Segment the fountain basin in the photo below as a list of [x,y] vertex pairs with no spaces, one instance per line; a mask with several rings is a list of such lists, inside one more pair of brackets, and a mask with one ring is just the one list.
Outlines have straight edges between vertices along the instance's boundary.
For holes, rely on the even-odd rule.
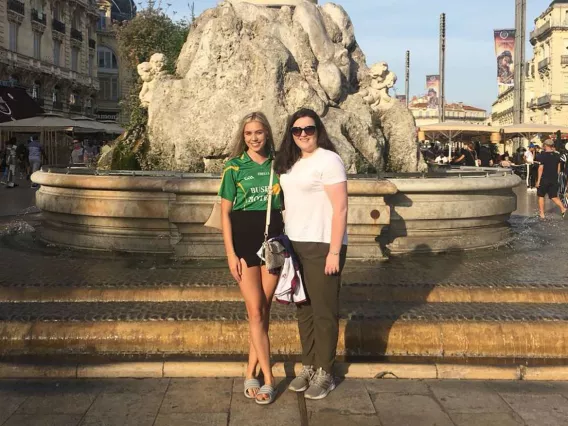
[[[36,195],[36,204],[43,211],[44,220],[40,235],[44,241],[63,246],[84,249],[109,250],[132,252],[172,254],[181,259],[216,259],[225,257],[222,236],[219,231],[202,226],[211,212],[220,183],[220,177],[215,175],[148,172],[112,173],[98,174],[94,171],[45,167],[31,177],[33,181],[41,185]],[[390,222],[390,207],[385,204],[385,196],[396,194],[397,189],[391,182],[374,179],[353,179],[348,182],[350,208],[348,220],[348,231],[350,238],[349,258],[376,259],[383,257],[382,249],[375,239]]]
[[[86,169],[45,167],[31,178],[41,186],[36,195],[36,203],[43,213],[42,239],[47,242],[71,248],[167,254],[183,259],[216,259],[224,257],[223,240],[220,231],[203,226],[211,211],[221,179],[215,175],[166,172],[97,172]],[[477,169],[451,172],[442,177],[391,176],[388,180],[365,176],[351,176],[348,181],[349,203],[348,229],[349,237],[348,257],[354,259],[382,259],[386,252],[393,254],[475,249],[499,244],[509,236],[508,218],[516,208],[516,197],[512,189],[520,183],[519,178],[505,169],[493,169],[487,172]]]
[[507,169],[486,169],[462,167],[432,178],[413,178],[392,176],[388,180],[398,188],[397,194],[386,197],[386,202],[391,208],[391,221],[388,231],[381,236],[381,244],[392,254],[427,252],[437,252],[476,249],[498,245],[511,237],[508,220],[517,207],[517,199],[513,189],[521,183],[521,179]]

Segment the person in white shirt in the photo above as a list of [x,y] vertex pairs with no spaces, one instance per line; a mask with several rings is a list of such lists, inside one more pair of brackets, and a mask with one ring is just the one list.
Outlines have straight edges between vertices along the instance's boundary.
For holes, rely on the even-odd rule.
[[286,233],[302,266],[305,289],[308,297],[308,303],[298,306],[297,312],[302,351],[303,370],[289,385],[290,391],[305,392],[304,396],[309,399],[323,399],[336,387],[332,372],[335,359],[338,337],[339,295],[341,276],[347,250],[347,213],[348,209],[347,182],[345,167],[328,135],[320,118],[313,110],[301,109],[289,119],[284,138],[275,162],[275,170],[279,174],[284,196]]
[[71,163],[74,164],[82,164],[84,161],[84,149],[81,143],[78,139],[74,139],[73,142],[73,149],[71,153]]
[[535,155],[535,146],[532,144],[530,144],[529,147],[524,154],[524,161],[526,165],[527,169],[526,185],[529,191],[536,191],[535,183],[536,184],[534,163]]
[[[31,137],[28,146],[28,156],[29,162],[31,169],[31,174],[32,174],[39,170],[41,166],[41,162],[43,154],[43,150],[41,145],[39,141],[36,137]],[[31,185],[32,188],[36,188],[39,186],[33,182]]]

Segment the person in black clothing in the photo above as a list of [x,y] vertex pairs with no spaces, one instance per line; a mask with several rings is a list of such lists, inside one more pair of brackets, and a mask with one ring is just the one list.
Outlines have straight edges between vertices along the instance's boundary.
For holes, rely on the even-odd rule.
[[558,195],[559,189],[558,181],[561,165],[560,155],[554,151],[554,141],[549,139],[544,142],[544,151],[537,155],[536,160],[539,164],[536,184],[537,190],[539,210],[540,218],[544,219],[545,215],[544,211],[545,201],[545,196],[548,195],[552,202],[560,208],[563,218],[567,210],[560,200]]
[[475,151],[473,142],[467,142],[465,148],[461,150],[459,157],[452,162],[455,164],[474,167],[478,165],[477,153]]
[[481,145],[480,147],[479,154],[479,159],[481,167],[492,167],[493,165],[492,153],[489,147],[485,145]]

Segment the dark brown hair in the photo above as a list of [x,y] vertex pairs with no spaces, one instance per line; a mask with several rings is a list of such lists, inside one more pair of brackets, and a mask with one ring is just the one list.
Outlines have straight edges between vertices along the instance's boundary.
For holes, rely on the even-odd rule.
[[336,148],[329,138],[328,134],[322,121],[317,113],[310,109],[302,108],[289,117],[282,142],[279,150],[276,156],[275,163],[275,169],[276,173],[281,174],[285,173],[290,170],[293,166],[301,157],[301,151],[294,141],[291,129],[296,121],[301,118],[309,117],[314,120],[317,131],[317,146],[324,149],[337,153]]

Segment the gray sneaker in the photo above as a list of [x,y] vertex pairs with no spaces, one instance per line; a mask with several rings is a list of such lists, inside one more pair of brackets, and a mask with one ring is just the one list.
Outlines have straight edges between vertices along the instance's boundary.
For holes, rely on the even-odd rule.
[[302,392],[306,390],[309,386],[312,379],[315,373],[313,366],[310,365],[306,366],[304,365],[300,373],[293,379],[288,388],[290,390],[296,392]]
[[335,381],[333,375],[327,373],[320,367],[316,372],[312,379],[308,388],[304,395],[306,399],[318,400],[326,397],[331,391],[335,389]]

